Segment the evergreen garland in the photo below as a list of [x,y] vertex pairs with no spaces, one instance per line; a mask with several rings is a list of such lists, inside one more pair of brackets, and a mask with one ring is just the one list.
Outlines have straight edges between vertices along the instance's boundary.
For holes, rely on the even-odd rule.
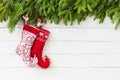
[[104,19],[107,15],[110,18],[113,23],[116,22],[116,26],[115,29],[117,29],[120,24],[120,0],[0,0],[0,22],[5,21],[9,19],[8,27],[10,31],[13,31],[15,27],[15,26],[19,20],[21,20],[23,15],[27,13],[29,14],[30,20],[30,24],[35,24],[37,19],[37,18],[41,18],[45,23],[49,18],[50,22],[55,22],[57,24],[59,23],[62,18],[64,22],[67,26],[67,22],[70,21],[72,26],[72,24],[77,18],[78,23],[85,20],[87,16],[94,16],[94,20],[99,19],[99,22],[102,23],[104,22]]

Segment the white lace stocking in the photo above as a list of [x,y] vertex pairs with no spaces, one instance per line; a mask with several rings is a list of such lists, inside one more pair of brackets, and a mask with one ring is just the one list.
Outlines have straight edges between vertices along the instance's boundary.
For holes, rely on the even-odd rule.
[[37,66],[38,61],[37,58],[38,57],[31,58],[30,55],[30,51],[34,41],[36,37],[36,35],[28,31],[24,30],[23,29],[22,38],[22,39],[16,50],[17,54],[22,57],[23,61],[30,67],[34,67]]

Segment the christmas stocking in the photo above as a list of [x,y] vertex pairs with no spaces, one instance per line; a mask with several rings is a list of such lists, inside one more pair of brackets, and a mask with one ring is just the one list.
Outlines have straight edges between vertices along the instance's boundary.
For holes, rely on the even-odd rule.
[[38,27],[35,27],[38,29],[39,33],[39,34],[35,40],[31,49],[31,54],[29,55],[33,58],[36,56],[38,59],[38,63],[37,64],[42,68],[48,68],[50,64],[50,61],[48,57],[46,55],[44,60],[42,57],[43,49],[46,41],[50,33],[50,32],[42,28]]
[[36,57],[32,58],[31,59],[30,54],[31,48],[35,39],[38,34],[38,30],[26,24],[25,24],[23,28],[22,37],[21,41],[16,50],[17,54],[21,56],[23,60],[29,67],[33,67],[37,65],[37,61],[38,62]]

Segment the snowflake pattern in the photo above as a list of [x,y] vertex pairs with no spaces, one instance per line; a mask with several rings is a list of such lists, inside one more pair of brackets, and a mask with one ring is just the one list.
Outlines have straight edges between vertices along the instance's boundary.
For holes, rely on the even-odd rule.
[[35,55],[32,59],[30,56],[30,53],[32,45],[36,37],[36,35],[28,31],[24,30],[23,29],[22,38],[22,39],[16,50],[17,53],[20,57],[21,55],[21,57],[26,64],[30,67],[34,67],[37,66],[38,60],[36,56]]

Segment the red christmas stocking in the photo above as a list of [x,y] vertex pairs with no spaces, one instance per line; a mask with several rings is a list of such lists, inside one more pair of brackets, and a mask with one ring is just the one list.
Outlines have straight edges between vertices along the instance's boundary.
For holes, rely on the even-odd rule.
[[39,30],[39,34],[35,40],[31,49],[31,54],[29,55],[33,58],[35,55],[38,59],[38,65],[42,68],[48,68],[50,64],[50,61],[48,57],[46,55],[44,60],[42,57],[42,54],[45,43],[50,33],[50,32],[42,28],[38,27],[35,27]]
[[17,54],[21,56],[23,60],[29,67],[33,67],[37,65],[37,61],[38,62],[36,57],[32,58],[30,56],[30,51],[32,46],[35,39],[38,34],[38,30],[26,24],[25,24],[23,28],[22,37],[21,41],[16,50]]

